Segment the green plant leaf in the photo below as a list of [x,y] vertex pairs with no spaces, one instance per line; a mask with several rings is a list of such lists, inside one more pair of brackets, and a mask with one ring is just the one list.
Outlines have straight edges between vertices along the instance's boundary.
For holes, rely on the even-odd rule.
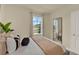
[[11,30],[9,27],[7,30],[6,28],[6,33],[10,32]]
[[2,31],[6,30],[5,29],[4,24],[0,22],[0,26]]
[[5,30],[7,30],[11,24],[11,22],[7,23],[4,25]]
[[10,28],[11,22],[9,22],[4,25],[4,24],[0,22],[0,26],[2,29],[1,30],[6,33],[10,32],[12,30]]

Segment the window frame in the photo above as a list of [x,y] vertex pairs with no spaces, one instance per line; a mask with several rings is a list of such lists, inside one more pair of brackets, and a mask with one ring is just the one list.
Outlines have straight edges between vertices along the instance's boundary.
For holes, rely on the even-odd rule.
[[[32,18],[32,31],[33,33],[31,34],[36,35],[43,35],[43,16],[39,15],[33,15]],[[33,17],[36,17],[34,16],[38,16],[42,18],[41,23],[41,32],[37,34],[34,34],[33,29]]]

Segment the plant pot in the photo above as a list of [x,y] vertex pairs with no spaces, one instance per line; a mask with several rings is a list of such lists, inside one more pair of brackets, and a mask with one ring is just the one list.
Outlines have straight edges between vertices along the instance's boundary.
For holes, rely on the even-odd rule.
[[6,38],[4,37],[2,33],[0,33],[0,53],[1,55],[6,54]]
[[7,46],[7,38],[10,37],[11,32],[7,33],[1,33],[2,41],[4,38],[4,43],[5,47],[2,49],[5,49],[5,51],[6,49],[5,54],[8,53]]

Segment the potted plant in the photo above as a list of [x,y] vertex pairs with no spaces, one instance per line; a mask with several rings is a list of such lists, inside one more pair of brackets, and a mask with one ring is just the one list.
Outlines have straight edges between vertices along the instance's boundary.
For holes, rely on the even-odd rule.
[[9,22],[5,24],[4,25],[1,21],[0,23],[0,35],[1,33],[2,37],[6,38],[5,39],[6,50],[7,52],[7,45],[6,41],[7,39],[10,35],[10,34],[13,30],[12,28],[11,30],[10,24],[11,26],[11,22]]

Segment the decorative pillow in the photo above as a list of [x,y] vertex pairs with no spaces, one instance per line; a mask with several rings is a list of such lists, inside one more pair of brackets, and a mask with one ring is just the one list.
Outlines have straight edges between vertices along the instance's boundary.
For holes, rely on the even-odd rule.
[[23,38],[22,42],[21,43],[22,46],[27,46],[30,40],[29,38]]
[[8,53],[10,53],[16,50],[16,43],[14,39],[15,38],[7,38],[7,49]]

